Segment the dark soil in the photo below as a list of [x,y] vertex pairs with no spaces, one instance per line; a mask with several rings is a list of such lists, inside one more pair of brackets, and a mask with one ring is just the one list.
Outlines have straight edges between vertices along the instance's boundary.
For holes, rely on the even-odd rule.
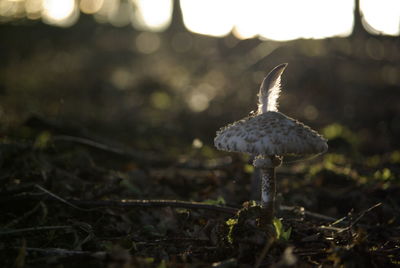
[[[1,192],[0,196],[1,226],[1,258],[4,267],[52,267],[56,266],[139,267],[249,267],[256,265],[295,266],[317,266],[388,267],[399,263],[400,237],[399,221],[400,169],[400,155],[398,151],[379,156],[367,157],[361,156],[349,157],[345,154],[329,153],[315,159],[288,164],[278,169],[279,200],[283,207],[278,213],[274,228],[260,228],[256,223],[257,214],[235,222],[235,212],[250,195],[251,166],[240,158],[231,158],[214,153],[213,157],[204,158],[204,149],[195,149],[196,155],[179,161],[160,153],[136,152],[135,156],[108,145],[102,148],[82,143],[47,131],[37,132],[30,128],[32,136],[24,140],[4,139],[1,145]],[[166,201],[130,201],[129,200],[171,199],[202,202],[175,203]],[[142,154],[142,160],[135,159]]]

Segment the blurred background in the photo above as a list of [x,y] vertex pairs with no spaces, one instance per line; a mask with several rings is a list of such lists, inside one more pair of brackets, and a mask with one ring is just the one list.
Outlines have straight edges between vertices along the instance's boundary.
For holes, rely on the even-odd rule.
[[[204,154],[213,147],[213,139],[218,128],[246,116],[256,108],[256,96],[261,79],[277,64],[288,61],[289,65],[283,77],[283,91],[280,100],[280,111],[317,129],[330,139],[331,151],[344,149],[368,154],[379,154],[398,150],[400,143],[400,3],[396,0],[323,0],[277,0],[222,0],[216,1],[174,0],[0,0],[0,128],[2,132],[38,118],[66,125],[75,125],[136,148],[178,153],[191,148],[202,148]],[[19,128],[15,135],[25,136],[24,130]]]

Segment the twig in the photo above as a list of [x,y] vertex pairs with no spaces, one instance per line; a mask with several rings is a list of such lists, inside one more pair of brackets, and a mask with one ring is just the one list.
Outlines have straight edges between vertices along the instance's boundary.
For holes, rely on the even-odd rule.
[[135,244],[139,246],[140,245],[159,245],[162,243],[172,243],[170,242],[179,243],[202,243],[206,243],[210,242],[210,240],[206,238],[195,238],[185,237],[183,238],[173,238],[159,239],[152,241],[135,241]]
[[[66,199],[62,198],[39,185],[35,185],[35,187],[46,193],[50,197],[81,211],[91,211],[99,209],[103,207],[169,207],[193,209],[198,209],[211,210],[233,215],[237,213],[238,208],[208,204],[206,204],[199,202],[195,202],[175,200],[100,200],[96,201],[88,200],[84,200]],[[281,205],[280,210],[294,211],[298,210],[305,215],[314,218],[327,221],[337,221],[337,219],[325,215],[304,210],[304,207],[293,207]],[[44,197],[22,196],[22,199],[26,199],[33,200],[42,199]],[[78,206],[85,206],[91,208],[83,208]]]
[[[48,195],[48,197],[55,199],[74,208],[75,209],[83,211],[91,211],[100,209],[106,207],[149,207],[147,208],[156,207],[172,207],[176,208],[199,209],[210,210],[228,214],[232,215],[237,213],[238,209],[237,208],[208,204],[197,202],[174,200],[116,200],[118,201],[110,200],[82,200],[66,199],[62,198],[39,185],[34,186],[39,189]],[[28,196],[20,196],[20,199],[27,200],[44,200],[43,196]],[[10,202],[10,197],[6,201]],[[90,208],[83,208],[80,206],[88,207]],[[2,201],[0,198],[0,203]]]
[[36,183],[35,187],[44,192],[53,198],[74,208],[78,210],[85,211],[89,211],[86,209],[84,209],[77,206],[53,193],[48,190],[37,184]]
[[13,195],[21,193],[32,190],[35,186],[35,184],[33,183],[27,183],[27,184],[15,186],[9,188],[2,191],[0,191],[0,196],[6,196]]
[[271,236],[266,242],[266,243],[257,259],[255,263],[254,268],[259,268],[266,255],[270,249],[274,241],[274,240]]
[[[52,256],[57,255],[55,256],[63,258],[68,257],[88,257],[100,260],[105,260],[109,257],[110,253],[103,251],[97,251],[95,252],[87,251],[71,250],[60,248],[32,248],[28,247],[23,249],[29,254],[31,252],[48,256],[48,255]],[[10,249],[18,250],[22,249],[19,247],[13,247]]]
[[[28,252],[35,252],[40,253],[46,255],[56,255],[67,256],[86,255],[90,255],[94,254],[94,252],[87,251],[71,250],[59,248],[28,248],[30,247],[24,249]],[[16,249],[18,250],[21,248],[17,247],[13,247],[12,249]],[[100,252],[95,252],[95,253],[99,253]]]
[[325,248],[321,248],[317,249],[313,249],[297,250],[295,248],[294,253],[298,256],[308,256],[312,255],[325,254],[327,253],[327,249]]
[[34,227],[18,229],[10,230],[0,231],[0,236],[4,235],[8,235],[17,234],[25,232],[38,231],[56,230],[61,229],[69,229],[74,228],[71,226],[41,226],[37,227]]
[[54,142],[55,141],[62,141],[78,143],[84,145],[98,149],[109,152],[121,155],[128,156],[137,156],[137,155],[136,151],[135,153],[129,152],[120,148],[112,147],[108,145],[101,143],[85,138],[72,136],[64,135],[58,135],[53,137]]
[[314,218],[323,220],[330,221],[336,220],[336,218],[335,218],[321,214],[313,212],[308,211],[304,211],[304,214],[307,216]]
[[305,207],[299,207],[287,206],[281,205],[280,208],[282,210],[291,211],[295,212],[298,211],[306,216],[308,216],[312,218],[328,221],[337,221],[337,219],[332,217],[317,213],[308,211],[303,208]]
[[134,159],[136,161],[140,162],[144,164],[152,163],[163,164],[169,164],[173,162],[172,160],[163,158],[153,153],[145,152],[135,151],[131,149],[125,149],[121,147],[116,147],[102,143],[86,138],[73,136],[63,135],[58,135],[53,137],[53,141],[58,141],[71,142],[76,143],[94,148],[102,151],[111,153],[128,158]]
[[330,224],[328,225],[331,226],[336,225],[342,222],[346,222],[345,221],[348,216],[345,216],[337,220]]
[[328,225],[329,226],[325,226],[323,225],[318,227],[319,229],[328,230],[334,231],[340,233],[344,231],[345,229],[346,231],[346,228],[342,228]]
[[360,214],[355,220],[351,222],[349,226],[345,228],[341,231],[339,232],[347,231],[345,230],[350,230],[357,222],[361,220],[361,218],[365,216],[365,214],[382,205],[382,203],[380,202],[367,209],[361,212]]
[[190,161],[179,163],[174,163],[177,162],[173,159],[163,158],[159,156],[154,153],[148,152],[142,152],[129,149],[122,148],[122,146],[117,147],[102,143],[86,138],[73,136],[63,135],[58,135],[53,137],[53,141],[60,141],[77,143],[83,145],[87,146],[107,152],[133,159],[144,164],[149,163],[168,164],[172,164],[179,168],[195,169],[206,170],[213,170],[223,168],[229,166],[232,162],[231,157],[224,157],[212,159],[205,161]]
[[200,209],[216,211],[228,214],[235,214],[238,210],[237,208],[215,205],[210,204],[206,204],[199,202],[194,202],[175,200],[122,200],[118,201],[104,200],[95,201],[85,200],[68,200],[68,202],[81,206],[87,206],[92,208],[111,207],[145,207],[149,208],[154,207],[170,207],[179,208],[196,209]]
[[41,206],[42,205],[40,201],[34,208],[25,213],[21,216],[13,220],[4,226],[3,228],[9,228],[17,224],[23,220],[27,218],[36,212]]
[[[342,228],[331,226],[338,223],[339,222],[349,222],[343,219],[347,217],[340,218],[342,219],[337,220],[331,224],[330,224],[327,226],[320,226],[321,229],[330,230],[337,231],[335,232],[341,233],[345,231],[347,231],[353,228],[353,226],[361,220],[361,218],[365,216],[365,214],[382,205],[382,203],[380,202],[365,210],[361,212],[357,218],[354,221],[350,222],[349,226]],[[370,226],[366,226],[364,227],[368,227]]]

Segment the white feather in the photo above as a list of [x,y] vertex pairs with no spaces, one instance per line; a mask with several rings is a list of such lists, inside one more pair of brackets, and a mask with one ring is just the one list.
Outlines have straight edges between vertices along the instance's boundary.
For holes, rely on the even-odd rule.
[[280,95],[281,90],[281,86],[280,81],[281,83],[281,78],[279,75],[279,77],[276,81],[273,87],[268,90],[267,99],[267,111],[278,111],[278,99]]
[[281,89],[281,75],[288,64],[281,64],[273,69],[264,79],[261,85],[260,90],[258,96],[259,101],[258,106],[258,115],[269,111],[278,111],[278,99],[280,95]]
[[258,94],[259,100],[258,109],[258,113],[261,114],[270,111],[278,111],[278,99],[280,95],[281,90],[281,86],[280,82],[281,80],[280,75],[279,77],[275,82],[272,87],[268,88],[268,90],[264,90],[260,89],[260,93]]

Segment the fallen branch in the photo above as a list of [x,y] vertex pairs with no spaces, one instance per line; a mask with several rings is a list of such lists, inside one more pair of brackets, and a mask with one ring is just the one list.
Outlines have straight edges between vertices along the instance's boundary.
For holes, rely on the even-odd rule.
[[200,161],[192,160],[179,163],[180,162],[176,163],[177,160],[160,157],[160,156],[150,152],[137,151],[132,149],[126,149],[121,146],[113,146],[95,141],[87,138],[81,137],[72,136],[64,135],[58,135],[53,137],[53,141],[71,142],[90,147],[110,153],[114,154],[134,160],[140,163],[145,164],[152,163],[150,164],[169,165],[174,165],[178,168],[184,168],[198,170],[214,170],[226,167],[231,165],[232,161],[231,157],[224,157],[212,159],[204,161]]
[[[337,220],[333,223],[328,225],[329,226],[321,226],[320,228],[322,229],[335,231],[339,233],[341,233],[349,230],[353,228],[353,226],[359,222],[365,215],[365,214],[382,205],[382,203],[377,203],[371,207],[361,212],[357,218],[353,221],[346,221],[345,219],[346,217],[340,218],[342,219]],[[349,226],[342,228],[331,226],[338,223],[339,222],[345,222],[350,223]],[[360,224],[360,226],[367,227],[371,227],[369,226]]]
[[4,197],[5,196],[10,196],[22,193],[33,190],[36,184],[34,183],[26,183],[28,184],[14,186],[6,189],[2,191],[0,191],[0,196]]
[[34,214],[40,207],[41,209],[42,204],[40,201],[34,208],[25,213],[21,216],[4,225],[3,228],[9,228],[17,224]]
[[[198,202],[174,200],[86,200],[66,199],[62,198],[39,185],[34,186],[48,195],[46,197],[35,195],[30,195],[26,194],[3,199],[4,198],[0,198],[0,203],[1,203],[19,200],[45,200],[48,198],[57,200],[70,206],[78,210],[85,211],[91,211],[100,209],[106,207],[145,207],[149,208],[154,207],[172,207],[177,208],[200,209],[216,211],[232,215],[236,214],[239,209],[234,207],[215,205]],[[298,212],[312,218],[332,222],[337,222],[338,219],[318,213],[307,211],[302,207],[285,206],[281,205],[280,210],[287,211]],[[369,211],[368,209],[363,215]]]
[[46,196],[35,194],[26,194],[10,197],[0,198],[0,204],[16,201],[44,201],[47,199],[57,200],[75,209],[83,211],[92,211],[101,209],[105,207],[119,207],[123,208],[128,207],[144,207],[148,208],[155,207],[171,207],[176,208],[199,209],[215,211],[232,215],[236,214],[239,209],[231,207],[209,204],[198,202],[174,200],[87,200],[65,199],[53,193],[39,185],[35,185],[35,187],[47,195]]
[[167,159],[163,158],[159,156],[154,153],[137,151],[130,149],[126,149],[121,146],[117,147],[98,142],[87,138],[79,137],[64,135],[58,135],[53,137],[53,141],[58,142],[56,141],[71,142],[90,147],[110,153],[114,154],[134,160],[143,164],[170,164],[174,161]]
[[238,209],[231,207],[222,206],[209,204],[205,204],[200,202],[196,202],[175,200],[122,200],[118,201],[106,200],[93,201],[87,200],[67,200],[68,202],[77,206],[81,206],[88,207],[92,209],[99,209],[103,207],[145,207],[149,208],[154,207],[171,207],[176,208],[199,209],[210,210],[224,213],[229,214],[236,214]]
[[46,189],[41,186],[37,184],[36,183],[35,187],[47,194],[51,197],[55,199],[72,207],[78,210],[87,211],[89,210],[78,207],[70,202],[62,198]]
[[5,235],[10,235],[22,233],[26,232],[39,231],[57,230],[62,229],[71,229],[74,227],[72,226],[41,226],[37,227],[34,227],[18,229],[6,230],[0,231],[0,236]]
[[327,221],[337,221],[337,219],[332,217],[317,213],[308,211],[303,207],[289,206],[287,206],[281,205],[280,208],[282,210],[297,212],[306,216],[317,219]]
[[351,229],[353,226],[365,216],[365,214],[382,205],[382,203],[380,202],[367,209],[361,212],[359,216],[353,221],[351,223],[347,228],[347,230]]
[[257,258],[255,263],[254,268],[259,268],[261,265],[266,256],[270,249],[274,241],[274,240],[271,236],[266,242],[260,254]]
[[[70,256],[78,256],[76,255],[83,256],[94,256],[98,254],[100,255],[102,254],[106,255],[106,252],[93,252],[87,251],[71,250],[59,248],[32,248],[28,247],[24,249],[28,252],[32,252],[39,253],[43,255],[52,255],[65,256],[63,257]],[[12,247],[12,249],[18,250],[21,248],[19,247]]]

